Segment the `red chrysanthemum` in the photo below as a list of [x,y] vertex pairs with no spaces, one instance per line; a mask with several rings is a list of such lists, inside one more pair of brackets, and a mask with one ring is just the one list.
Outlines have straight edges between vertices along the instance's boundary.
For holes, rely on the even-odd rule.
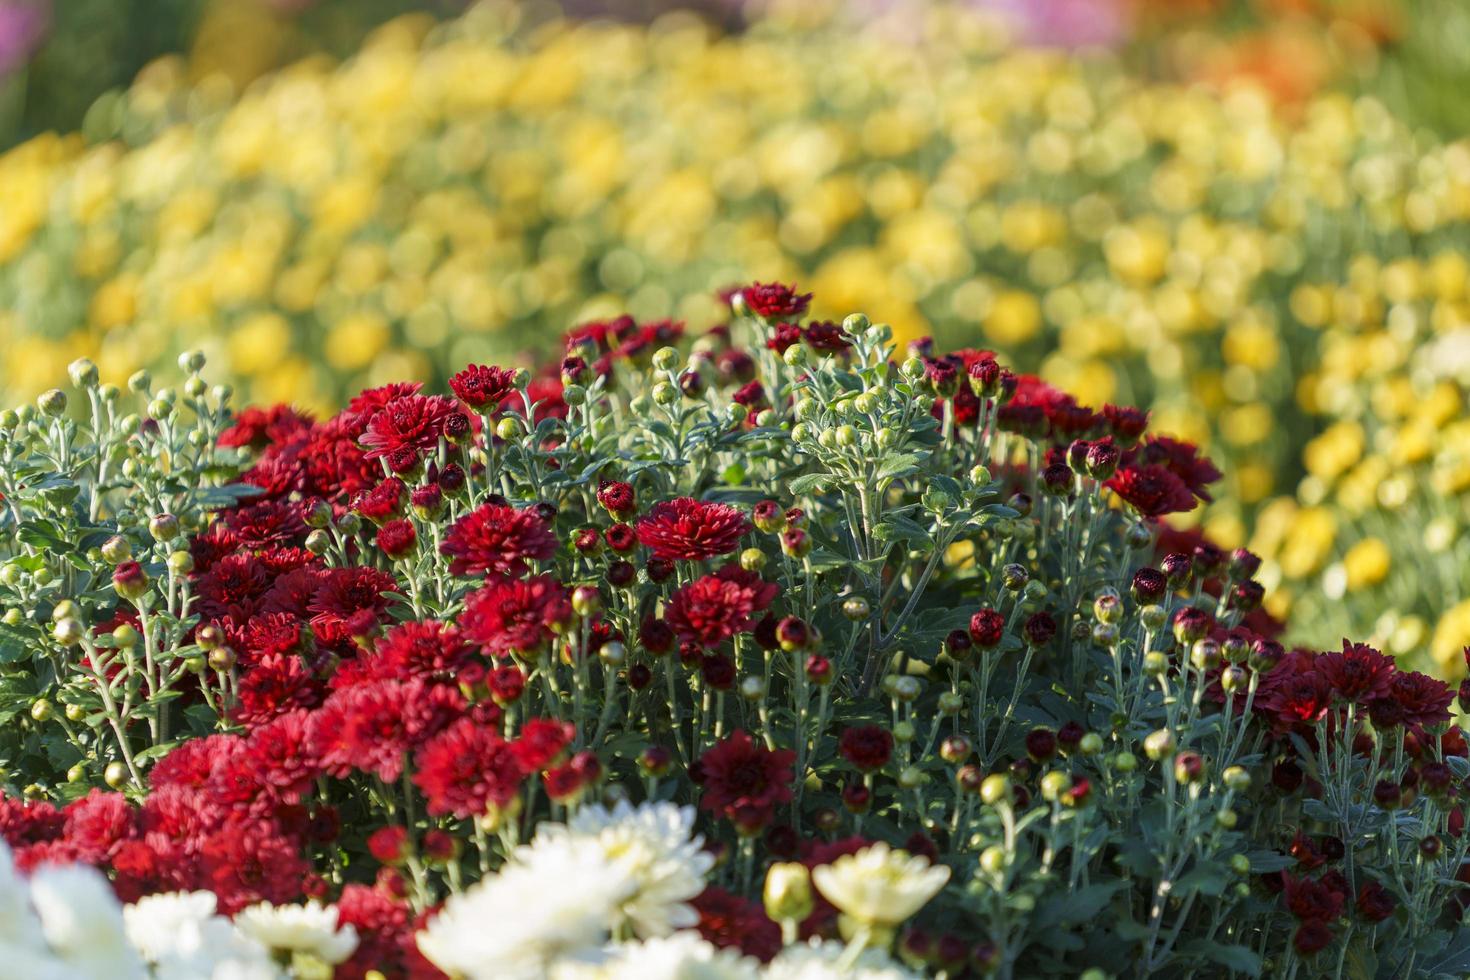
[[323,686],[298,656],[286,654],[268,654],[244,672],[239,682],[236,705],[231,718],[248,728],[260,726],[283,714],[299,710],[312,708],[321,703],[324,695]]
[[367,451],[365,455],[370,459],[388,457],[405,450],[421,457],[438,447],[445,418],[458,411],[457,402],[446,396],[426,396],[414,394],[393,399],[372,414],[360,441]]
[[893,734],[877,724],[847,727],[839,740],[838,749],[843,758],[860,770],[867,772],[881,769],[891,759],[894,743]]
[[1454,698],[1454,691],[1445,683],[1422,673],[1404,671],[1393,674],[1387,694],[1369,703],[1370,715],[1375,727],[1384,728],[1400,725],[1412,728],[1438,725],[1448,721],[1450,705]]
[[460,819],[483,815],[489,806],[504,807],[515,797],[527,775],[509,742],[493,731],[465,718],[453,724],[423,745],[416,755],[413,782],[424,792],[430,816],[451,815]]
[[681,641],[707,648],[715,647],[725,640],[752,628],[754,614],[765,610],[780,592],[780,586],[765,581],[758,575],[731,563],[715,574],[704,576],[674,593],[665,614],[665,620]]
[[519,736],[513,744],[513,750],[523,769],[528,773],[539,771],[555,763],[575,737],[576,731],[572,724],[544,718],[532,718],[523,725]]
[[669,560],[700,560],[731,552],[737,547],[740,539],[751,527],[742,511],[726,504],[706,502],[687,497],[657,503],[637,524],[638,539],[658,558]]
[[469,407],[479,412],[493,409],[515,390],[514,385],[515,374],[513,370],[492,366],[471,364],[450,378],[449,387]]
[[503,504],[487,503],[461,518],[450,528],[441,546],[442,553],[451,558],[450,571],[456,575],[487,575],[492,573],[510,577],[520,577],[528,574],[531,560],[546,560],[555,554],[559,542],[547,523],[531,508],[519,509]]
[[387,477],[371,489],[361,492],[353,498],[351,506],[354,513],[379,525],[401,516],[403,512],[403,502],[407,489],[404,481],[396,477]]
[[742,730],[737,730],[728,738],[709,749],[698,760],[698,774],[702,787],[700,808],[738,821],[743,825],[759,825],[768,821],[775,807],[792,799],[793,764],[797,755],[792,750],[771,750],[755,742]]
[[365,613],[381,618],[390,603],[385,594],[399,591],[396,581],[391,575],[381,570],[365,567],[331,569],[315,591],[308,609],[314,615],[311,621],[320,638],[332,643],[346,635],[347,624],[355,616]]
[[798,294],[794,287],[778,283],[764,283],[756,282],[734,291],[739,295],[750,312],[767,320],[798,317],[805,312],[813,294]]
[[1179,477],[1193,495],[1207,502],[1213,499],[1207,489],[1208,485],[1220,479],[1223,475],[1208,458],[1200,456],[1198,446],[1163,436],[1151,435],[1145,441],[1141,454],[1144,463],[1162,465]]
[[1344,639],[1342,653],[1324,653],[1315,658],[1314,666],[1339,696],[1346,701],[1366,703],[1388,695],[1396,668],[1392,659],[1365,644],[1355,644]]
[[513,653],[527,654],[540,649],[553,639],[557,627],[571,620],[573,613],[569,591],[552,576],[544,575],[526,579],[495,579],[466,597],[466,609],[460,620],[465,637],[493,656],[507,656]]
[[284,441],[292,435],[308,428],[311,424],[310,417],[298,412],[285,404],[279,404],[267,409],[252,407],[244,409],[235,416],[230,427],[224,430],[219,437],[218,444],[223,447],[243,447],[262,449],[273,443]]
[[429,681],[456,683],[456,675],[474,661],[474,654],[461,632],[455,626],[433,621],[402,623],[392,628],[378,644],[371,659],[375,676],[382,679],[405,680],[416,677]]
[[736,950],[765,962],[774,958],[781,949],[782,943],[780,927],[768,917],[760,903],[742,898],[711,885],[691,902],[699,917],[697,929],[704,939],[717,947]]
[[1198,506],[1195,496],[1181,478],[1170,470],[1160,465],[1150,465],[1121,467],[1106,485],[1144,517],[1159,517],[1172,513],[1188,512]]

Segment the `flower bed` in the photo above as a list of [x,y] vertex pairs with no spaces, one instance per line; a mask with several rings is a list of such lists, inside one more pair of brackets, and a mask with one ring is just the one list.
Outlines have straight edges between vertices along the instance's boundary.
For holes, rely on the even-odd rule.
[[361,392],[338,414],[315,420],[286,407],[232,409],[232,392],[202,379],[203,357],[185,354],[177,390],[138,374],[123,392],[77,361],[72,386],[1,417],[0,748],[10,771],[0,815],[3,943],[59,976],[106,961],[134,975],[455,976],[951,976],[1462,976],[1470,949],[1461,914],[1466,739],[1449,717],[1455,691],[1358,643],[1323,652],[1283,649],[1261,605],[1256,556],[1162,527],[1160,517],[1197,508],[1219,472],[1190,445],[1148,432],[1145,412],[1110,404],[1093,409],[980,351],[894,350],[890,328],[856,314],[837,324],[805,317],[810,297],[778,284],[734,290],[728,324],[695,338],[670,322],[594,321],[567,334],[564,361],[543,372],[472,365],[452,374],[444,394],[405,381]]

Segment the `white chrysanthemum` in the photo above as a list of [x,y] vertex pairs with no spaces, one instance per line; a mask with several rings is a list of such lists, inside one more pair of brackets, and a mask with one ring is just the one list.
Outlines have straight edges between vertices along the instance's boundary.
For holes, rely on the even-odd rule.
[[552,980],[759,980],[761,973],[758,961],[733,951],[719,949],[706,941],[696,933],[687,931],[642,942],[610,946],[593,956],[561,961],[551,972]]
[[911,917],[942,889],[950,877],[950,869],[943,865],[932,865],[927,859],[877,843],[853,854],[844,856],[831,864],[817,867],[812,873],[813,882],[821,893],[846,916],[858,923],[885,928],[896,927]]
[[589,840],[602,852],[602,860],[623,869],[636,883],[636,892],[620,906],[620,920],[612,924],[615,929],[626,924],[640,939],[662,936],[697,923],[698,915],[688,903],[706,888],[705,876],[713,865],[714,857],[702,848],[703,839],[693,834],[695,810],[668,803],[645,803],[635,808],[624,800],[611,810],[597,805],[582,807],[567,825],[544,824],[533,843],[518,853],[518,861],[533,862],[539,849],[562,846],[567,839]]
[[0,949],[8,953],[15,950],[24,949],[39,953],[45,950],[39,922],[30,904],[28,887],[14,865],[11,850],[4,841],[0,839]]
[[217,900],[213,893],[206,891],[159,894],[145,897],[123,909],[124,920],[128,938],[145,960],[155,963],[173,954],[182,941],[187,942],[189,936],[197,934],[203,924],[215,916]]
[[128,938],[145,960],[154,966],[154,976],[160,980],[179,980],[208,977],[212,980],[273,980],[281,975],[264,946],[242,934],[229,920],[215,914],[216,898],[210,891],[160,894],[146,897],[123,909]]
[[636,893],[637,883],[627,870],[611,863],[593,841],[581,838],[564,838],[555,844],[520,853],[497,874],[448,899],[439,915],[416,937],[419,950],[442,971],[471,980],[518,980],[544,977],[551,965],[559,959],[595,950],[605,942],[620,907]]
[[245,936],[274,951],[306,953],[332,965],[339,964],[349,958],[357,947],[358,939],[355,928],[350,925],[340,925],[337,907],[312,900],[302,905],[274,905],[264,902],[246,908],[235,916],[235,926]]
[[788,946],[766,967],[763,980],[921,980],[921,975],[911,972],[895,961],[882,949],[869,947],[853,958],[849,948],[838,942],[813,940],[809,944]]
[[129,980],[145,976],[143,964],[127,939],[121,908],[104,876],[93,868],[82,866],[43,866],[29,878],[30,901],[40,921],[41,933],[56,958],[69,966],[80,976],[105,976],[119,980]]

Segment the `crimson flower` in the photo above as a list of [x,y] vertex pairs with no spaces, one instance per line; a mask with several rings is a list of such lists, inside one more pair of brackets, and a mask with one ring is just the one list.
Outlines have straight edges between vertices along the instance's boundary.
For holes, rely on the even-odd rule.
[[1342,699],[1352,702],[1366,702],[1384,697],[1389,693],[1396,669],[1393,660],[1365,644],[1355,644],[1344,639],[1342,653],[1322,653],[1315,659],[1314,666]]
[[478,412],[493,409],[515,390],[514,385],[515,374],[513,370],[492,366],[470,364],[449,379],[450,389],[467,405]]
[[846,728],[839,740],[838,749],[843,758],[860,770],[871,771],[881,769],[891,758],[894,742],[893,734],[879,725],[866,725]]
[[416,771],[412,781],[424,792],[430,816],[451,815],[462,820],[484,814],[490,806],[505,807],[516,795],[527,776],[509,742],[491,729],[478,725],[470,718],[462,718],[424,744],[416,756]]
[[394,398],[372,414],[360,439],[361,444],[367,449],[366,458],[373,459],[388,457],[404,449],[419,456],[429,453],[438,446],[445,418],[458,411],[457,402],[446,396],[428,396],[413,394]]
[[765,610],[780,592],[779,585],[766,582],[756,573],[747,571],[731,563],[715,574],[704,576],[674,593],[665,614],[665,621],[681,641],[693,643],[705,648],[715,647],[725,640],[752,627],[754,614]]
[[707,750],[697,762],[698,780],[703,786],[700,808],[739,822],[743,826],[760,825],[768,821],[775,807],[792,799],[793,764],[797,755],[792,750],[770,750],[755,742],[742,730],[737,730],[728,738]]
[[510,577],[521,577],[528,573],[530,560],[548,560],[555,552],[559,542],[545,520],[532,508],[518,509],[505,504],[486,503],[458,520],[449,530],[441,546],[441,552],[451,558],[450,571],[456,575],[485,575],[493,573]]
[[492,655],[528,654],[540,649],[552,640],[558,628],[572,619],[573,613],[569,590],[552,576],[544,575],[526,579],[495,579],[467,596],[465,611],[460,621],[465,637]]
[[726,504],[703,502],[688,496],[658,503],[638,522],[637,532],[640,542],[650,549],[656,558],[671,560],[699,560],[731,552],[737,547],[739,540],[751,527],[742,511]]
[[738,295],[751,313],[767,320],[800,316],[808,307],[812,294],[798,294],[794,287],[778,283],[755,283],[737,290],[733,295]]
[[1105,485],[1134,508],[1141,516],[1156,518],[1172,513],[1188,512],[1198,506],[1195,497],[1183,480],[1172,471],[1157,464],[1122,467]]

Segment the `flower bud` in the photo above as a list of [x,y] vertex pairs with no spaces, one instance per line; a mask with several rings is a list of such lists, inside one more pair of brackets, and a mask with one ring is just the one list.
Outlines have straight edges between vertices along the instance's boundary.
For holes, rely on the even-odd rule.
[[1197,670],[1204,671],[1212,670],[1220,666],[1221,660],[1219,644],[1207,637],[1197,641],[1192,645],[1190,655],[1190,662]]
[[220,646],[209,652],[207,660],[209,666],[214,670],[221,673],[227,672],[235,666],[238,658],[234,650],[227,646]]
[[756,547],[752,547],[743,550],[739,557],[739,562],[742,569],[749,572],[760,572],[766,565],[768,560],[764,551]]
[[132,551],[131,544],[128,539],[120,535],[113,535],[103,542],[100,550],[104,560],[113,565],[118,565],[129,561],[132,557]]
[[598,651],[598,656],[601,663],[610,668],[619,668],[626,662],[627,652],[624,644],[614,640],[602,644]]
[[1174,756],[1174,775],[1177,782],[1186,785],[1196,782],[1203,778],[1206,768],[1205,761],[1199,753],[1191,751],[1183,751]]
[[1121,622],[1124,613],[1123,604],[1116,594],[1103,594],[1095,600],[1093,610],[1095,618],[1100,622],[1112,625]]
[[953,691],[944,691],[939,696],[937,706],[941,715],[945,717],[953,717],[963,710],[964,704],[963,696]]
[[1112,761],[1112,766],[1116,771],[1126,774],[1134,772],[1137,767],[1137,758],[1131,753],[1125,751],[1120,752],[1113,756]]
[[1247,687],[1249,677],[1248,672],[1238,664],[1230,664],[1221,673],[1219,679],[1222,690],[1228,694],[1232,694]]
[[39,410],[48,417],[58,417],[66,411],[68,400],[64,392],[59,389],[50,389],[39,396],[36,403]]
[[170,553],[166,561],[168,569],[176,575],[187,575],[193,572],[194,566],[194,560],[192,554],[185,550],[176,550]]
[[815,908],[809,871],[802,863],[773,863],[768,871],[763,891],[763,903],[768,918],[777,921],[800,921],[806,919]]
[[1042,798],[1050,802],[1056,802],[1062,794],[1071,787],[1071,778],[1067,773],[1057,770],[1053,770],[1043,774],[1039,785]]
[[766,684],[759,676],[751,675],[742,679],[739,685],[739,693],[742,698],[748,701],[755,702],[761,701],[766,696]]
[[804,668],[808,680],[817,685],[827,685],[833,680],[833,670],[831,662],[828,658],[818,654],[811,654],[807,659]]
[[1229,766],[1222,774],[1222,781],[1227,788],[1235,792],[1247,792],[1252,784],[1251,774],[1241,766]]
[[1161,729],[1153,732],[1144,739],[1143,745],[1146,756],[1153,761],[1160,761],[1172,757],[1176,746],[1174,735],[1166,729]]
[[1104,745],[1102,737],[1094,732],[1089,732],[1082,737],[1078,744],[1078,749],[1081,755],[1088,757],[1096,756],[1103,751]]
[[1011,799],[1012,789],[1009,778],[1002,774],[993,774],[986,777],[979,788],[982,801],[989,805],[996,805],[1003,801],[1007,802]]
[[114,589],[120,597],[133,601],[137,601],[147,594],[150,584],[146,572],[137,561],[125,561],[115,569],[112,578]]
[[972,743],[962,735],[953,735],[948,737],[940,744],[939,753],[942,759],[951,764],[958,764],[964,762],[972,752]]
[[98,384],[99,377],[97,367],[93,362],[85,358],[79,358],[71,363],[67,369],[74,386],[81,388],[91,388]]
[[579,585],[573,589],[571,599],[572,606],[577,615],[585,618],[597,615],[602,611],[603,606],[599,590],[595,586],[587,585]]
[[104,781],[108,787],[115,790],[120,788],[128,780],[128,772],[126,767],[121,761],[113,761],[106,766],[104,772]]

